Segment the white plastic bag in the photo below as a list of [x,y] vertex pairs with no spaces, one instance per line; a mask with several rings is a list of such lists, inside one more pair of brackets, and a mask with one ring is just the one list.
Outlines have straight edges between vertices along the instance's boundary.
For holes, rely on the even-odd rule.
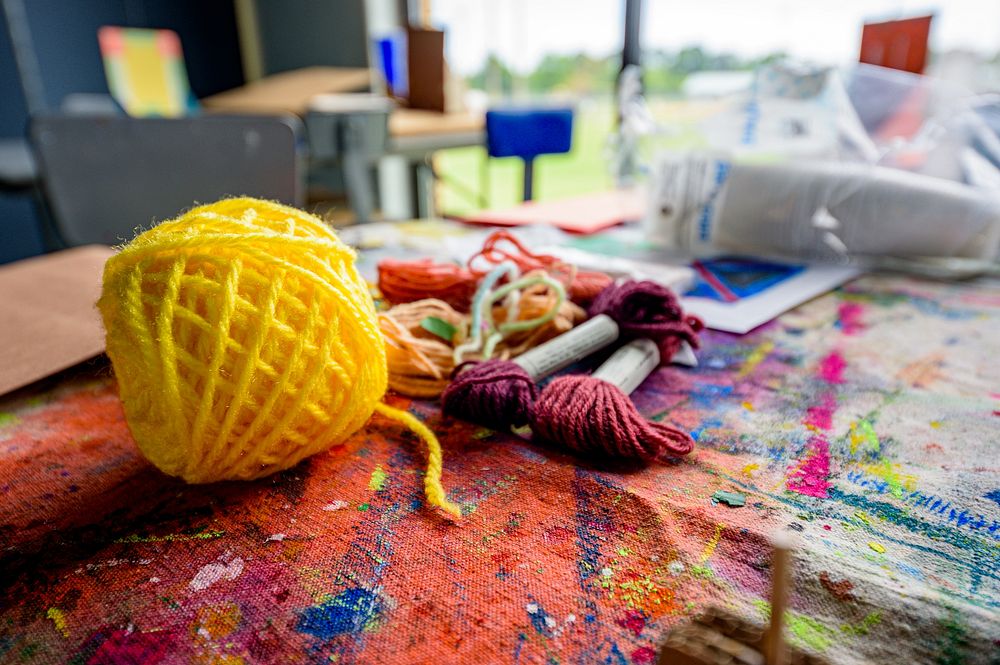
[[647,229],[653,242],[699,254],[723,252],[864,261],[873,257],[955,257],[994,260],[1000,251],[1000,141],[976,111],[969,99],[949,85],[921,77],[868,66],[859,67],[844,78],[837,72],[784,67],[777,75],[772,69],[759,72],[751,93],[730,103],[721,113],[702,123],[707,151],[659,154],[653,165],[650,185],[651,201]]

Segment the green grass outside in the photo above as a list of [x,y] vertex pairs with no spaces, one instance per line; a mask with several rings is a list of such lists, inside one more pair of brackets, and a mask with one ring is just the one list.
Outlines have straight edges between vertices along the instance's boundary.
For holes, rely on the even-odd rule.
[[[609,138],[614,129],[613,110],[610,99],[581,101],[576,108],[572,152],[562,155],[547,155],[537,158],[535,164],[535,200],[549,200],[611,189],[614,185],[609,158]],[[435,159],[436,169],[442,178],[437,191],[439,211],[443,214],[464,214],[484,208],[479,201],[483,165],[488,161],[489,187],[488,208],[508,207],[521,201],[523,170],[522,161],[516,158],[487,159],[485,147],[467,147],[438,152]],[[663,135],[645,140],[641,159],[648,160],[650,154],[658,150],[680,150],[703,147],[703,140],[697,126],[703,118],[720,110],[720,102],[655,99],[649,101],[651,110],[658,121],[666,124]]]

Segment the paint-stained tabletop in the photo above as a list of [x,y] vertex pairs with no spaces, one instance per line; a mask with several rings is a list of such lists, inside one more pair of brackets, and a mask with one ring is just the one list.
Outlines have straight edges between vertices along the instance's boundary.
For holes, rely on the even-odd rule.
[[901,278],[865,277],[803,306],[745,337],[706,333],[699,368],[660,368],[633,397],[644,414],[691,430],[699,443],[688,458],[638,471],[597,468],[505,435],[442,417],[436,403],[412,402],[408,407],[440,434],[445,450],[444,483],[466,516],[457,525],[424,507],[421,452],[415,440],[377,417],[345,446],[261,482],[191,486],[163,476],[140,457],[129,436],[109,369],[77,375],[0,402],[0,661],[13,663],[210,662],[653,663],[658,642],[672,625],[714,603],[760,623],[768,615],[768,533],[781,529],[800,531],[788,625],[791,641],[834,662],[996,663],[1000,625],[1000,284],[943,284]]

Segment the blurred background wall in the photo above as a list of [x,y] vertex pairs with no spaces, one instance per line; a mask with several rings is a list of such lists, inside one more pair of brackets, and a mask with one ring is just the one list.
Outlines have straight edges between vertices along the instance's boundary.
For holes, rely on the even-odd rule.
[[[180,36],[191,89],[199,98],[242,85],[246,81],[242,65],[236,3],[222,0],[0,0],[4,11],[0,12],[0,139],[25,139],[30,113],[59,111],[68,95],[76,93],[109,94],[97,39],[98,28],[105,25],[172,29]],[[263,75],[311,65],[367,66],[367,43],[364,0],[252,0],[256,7]],[[0,191],[0,264],[43,252],[40,210],[30,191]],[[17,51],[29,54],[28,68],[38,73],[28,83],[28,97],[11,41],[12,37],[29,42]]]

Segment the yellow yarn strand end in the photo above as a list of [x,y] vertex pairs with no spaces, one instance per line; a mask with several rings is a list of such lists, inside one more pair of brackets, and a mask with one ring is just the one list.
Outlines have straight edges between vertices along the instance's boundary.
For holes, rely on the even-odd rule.
[[458,506],[447,499],[441,480],[443,459],[440,443],[431,430],[423,423],[409,412],[391,407],[383,403],[375,405],[375,411],[387,418],[402,424],[412,431],[423,440],[427,448],[427,468],[425,476],[425,494],[430,504],[439,508],[457,518],[461,518],[461,512]]

